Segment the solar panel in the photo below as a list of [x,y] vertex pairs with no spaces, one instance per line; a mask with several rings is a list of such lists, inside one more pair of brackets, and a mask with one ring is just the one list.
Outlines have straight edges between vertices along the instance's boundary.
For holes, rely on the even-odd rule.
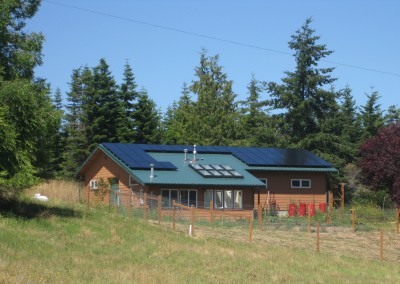
[[[202,153],[208,153],[231,154],[249,166],[259,166],[308,167],[331,167],[331,165],[327,162],[308,151],[301,149],[267,148],[243,147],[213,146],[196,146],[200,158]],[[187,149],[189,155],[193,150],[193,145],[163,145],[141,144],[130,144],[104,143],[103,145],[119,159],[128,166],[132,168],[149,168],[149,164],[153,163],[157,167],[161,169],[171,170],[177,168],[170,162],[160,163],[150,156],[148,152],[166,152],[177,153]]]

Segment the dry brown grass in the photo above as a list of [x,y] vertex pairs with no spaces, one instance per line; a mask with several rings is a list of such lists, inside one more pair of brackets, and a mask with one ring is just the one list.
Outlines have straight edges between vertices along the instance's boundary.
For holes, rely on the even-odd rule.
[[79,196],[80,192],[79,187],[79,183],[72,181],[54,180],[50,180],[26,190],[25,195],[32,198],[37,193],[47,196],[51,200],[57,200],[69,203],[75,203],[79,201]]
[[[370,260],[380,258],[380,232],[378,231],[353,233],[351,228],[326,228],[320,232],[320,251],[333,257],[344,256]],[[312,252],[316,251],[316,228],[312,228],[310,235],[307,231],[301,231],[294,227],[290,230],[274,229],[253,230],[253,243],[266,244],[281,247],[304,250]],[[248,228],[241,227],[229,228],[213,228],[205,226],[197,226],[195,229],[195,238],[214,237],[222,239],[249,242],[249,232]],[[400,235],[392,231],[388,232],[384,232],[384,260],[391,261],[400,262]],[[186,234],[188,233],[188,225],[176,224],[176,230]],[[169,224],[162,224],[169,227]]]

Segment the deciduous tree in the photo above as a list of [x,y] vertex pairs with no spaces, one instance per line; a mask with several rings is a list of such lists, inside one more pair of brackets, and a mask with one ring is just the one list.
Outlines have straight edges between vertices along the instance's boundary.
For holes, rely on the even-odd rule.
[[384,188],[388,189],[393,200],[397,205],[397,207],[400,207],[400,157],[400,124],[397,123],[385,128],[379,130],[377,135],[371,138],[364,143],[361,148],[361,158],[359,163],[363,174],[364,180],[378,190]]

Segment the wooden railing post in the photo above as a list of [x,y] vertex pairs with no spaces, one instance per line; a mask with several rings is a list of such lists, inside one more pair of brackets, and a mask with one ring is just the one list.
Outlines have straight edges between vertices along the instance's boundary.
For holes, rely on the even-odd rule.
[[353,206],[352,211],[352,228],[354,233],[356,229],[355,221],[356,219],[355,213],[355,209]]
[[160,194],[158,197],[158,222],[159,226],[161,224],[162,214],[162,203],[161,205],[162,199]]
[[175,201],[174,199],[172,203],[173,209],[173,229],[175,232],[176,226],[176,210]]
[[262,206],[260,202],[258,205],[258,225],[260,230],[262,230]]
[[144,201],[143,212],[143,216],[145,222],[147,219],[147,194],[148,193],[144,192]]
[[191,207],[191,218],[192,228],[191,232],[193,236],[194,235],[195,227],[195,208],[193,204]]
[[214,217],[213,214],[214,213],[213,210],[214,212],[213,207],[213,200],[210,200],[210,225],[213,226]]

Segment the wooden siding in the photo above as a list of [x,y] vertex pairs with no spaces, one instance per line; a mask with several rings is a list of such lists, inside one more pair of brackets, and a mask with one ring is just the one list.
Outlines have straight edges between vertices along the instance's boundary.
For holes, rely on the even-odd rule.
[[[268,194],[269,193],[270,202],[275,202],[278,207],[278,210],[288,210],[288,205],[291,201],[297,204],[302,203],[313,203],[317,204],[326,202],[327,198],[327,182],[325,173],[301,172],[269,172],[255,171],[251,174],[261,179],[266,178],[268,182],[267,188],[260,189],[260,193],[255,193],[254,200],[254,206],[258,206],[258,198],[263,207],[267,204]],[[291,188],[291,179],[311,179],[311,188]]]
[[[85,193],[86,198],[88,198],[90,204],[95,203],[101,202],[100,198],[96,196],[94,190],[90,190],[90,181],[95,180],[99,181],[102,177],[106,181],[112,178],[118,179],[118,183],[119,189],[122,194],[130,193],[131,189],[129,187],[129,174],[120,166],[116,163],[102,151],[99,148],[93,155],[89,165],[87,165],[82,173],[83,173],[85,177],[84,181]],[[110,195],[107,195],[104,200],[104,203],[108,204],[110,199]]]

